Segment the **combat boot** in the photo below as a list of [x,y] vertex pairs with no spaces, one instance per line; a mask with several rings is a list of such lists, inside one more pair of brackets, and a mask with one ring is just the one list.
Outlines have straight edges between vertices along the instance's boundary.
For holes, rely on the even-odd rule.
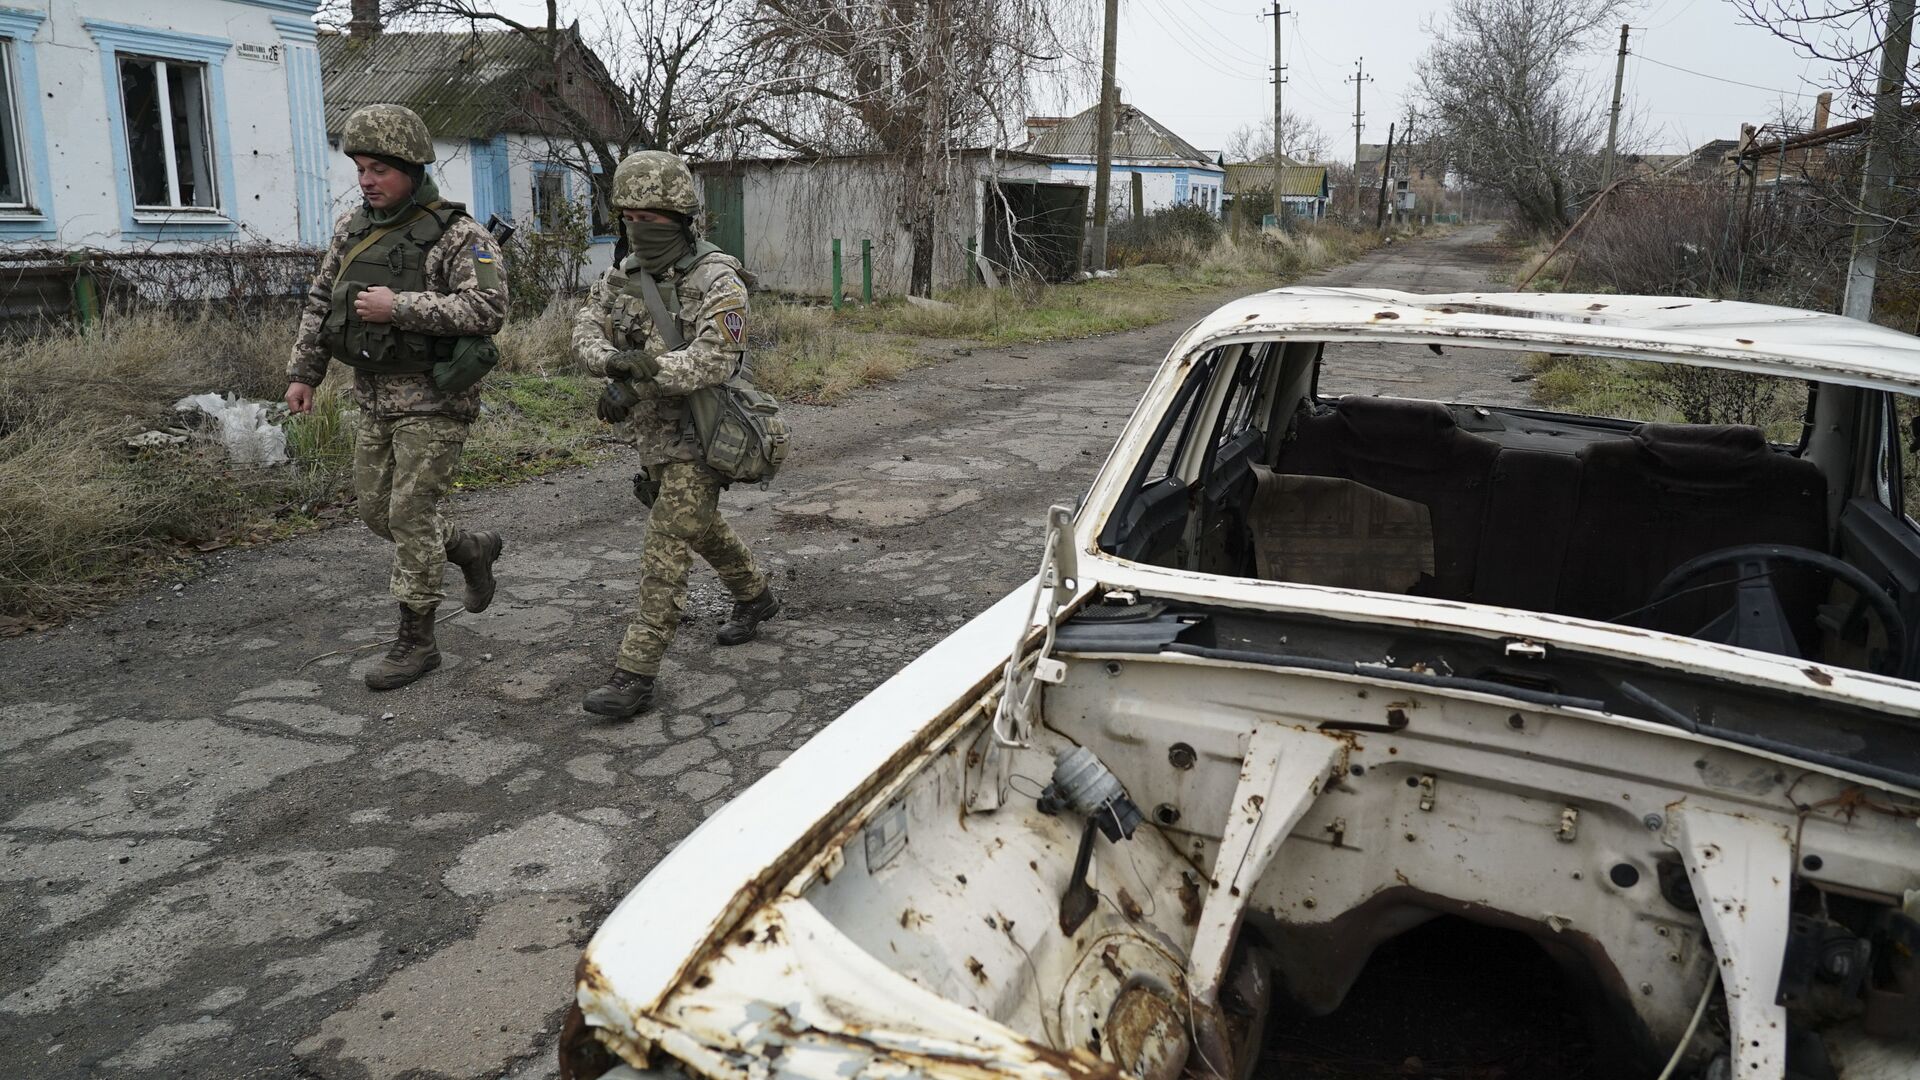
[[781,610],[781,604],[769,585],[753,600],[735,603],[730,616],[717,632],[716,639],[723,646],[737,645],[750,641],[756,636],[758,624],[771,618]]
[[616,719],[627,719],[642,713],[650,707],[655,679],[651,676],[640,675],[616,667],[607,682],[589,692],[583,700],[583,708],[588,712]]
[[405,686],[438,667],[441,660],[435,641],[435,607],[431,606],[424,612],[416,612],[403,602],[400,606],[400,625],[395,641],[385,656],[366,672],[365,683],[370,690],[383,691]]
[[468,532],[456,530],[447,542],[445,549],[447,559],[461,569],[465,582],[464,603],[465,611],[478,614],[489,605],[495,593],[495,581],[492,571],[493,565],[504,549],[504,543],[499,534],[492,532]]

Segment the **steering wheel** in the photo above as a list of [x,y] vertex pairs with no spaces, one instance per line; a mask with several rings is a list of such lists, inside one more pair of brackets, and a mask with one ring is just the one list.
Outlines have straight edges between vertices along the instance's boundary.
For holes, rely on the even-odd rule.
[[1896,605],[1883,588],[1862,570],[1823,552],[1791,545],[1755,544],[1726,547],[1690,559],[1668,573],[1653,590],[1644,608],[1651,608],[1680,593],[1680,584],[1715,569],[1731,565],[1736,568],[1734,606],[1713,619],[1693,637],[1798,658],[1801,654],[1771,575],[1773,564],[1794,564],[1827,574],[1848,584],[1881,620],[1888,648],[1871,670],[1881,674],[1896,675],[1906,654],[1906,629]]

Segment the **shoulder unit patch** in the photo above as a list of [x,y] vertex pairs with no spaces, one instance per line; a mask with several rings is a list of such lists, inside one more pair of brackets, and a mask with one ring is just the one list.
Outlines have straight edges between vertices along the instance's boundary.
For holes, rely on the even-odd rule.
[[745,341],[746,325],[746,315],[742,310],[734,309],[715,314],[715,321],[723,336],[732,344],[741,344]]

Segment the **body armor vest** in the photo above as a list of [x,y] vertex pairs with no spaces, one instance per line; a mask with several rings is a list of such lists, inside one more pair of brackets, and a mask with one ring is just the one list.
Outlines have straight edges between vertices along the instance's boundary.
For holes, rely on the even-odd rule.
[[331,307],[322,325],[322,341],[333,357],[357,369],[383,374],[424,373],[451,356],[457,338],[399,330],[390,323],[366,323],[357,316],[353,302],[368,287],[384,286],[397,293],[427,291],[425,258],[463,208],[457,204],[439,203],[420,208],[397,226],[376,227],[364,206],[348,221],[349,256],[333,285]]

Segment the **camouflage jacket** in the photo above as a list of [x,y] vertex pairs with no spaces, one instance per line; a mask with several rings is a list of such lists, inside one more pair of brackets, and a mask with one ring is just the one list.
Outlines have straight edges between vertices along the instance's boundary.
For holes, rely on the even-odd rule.
[[631,383],[641,399],[622,428],[639,451],[642,465],[699,460],[702,455],[688,419],[684,396],[695,390],[727,381],[743,363],[747,336],[748,296],[738,262],[729,256],[713,252],[686,269],[669,269],[661,282],[661,297],[671,310],[676,306],[684,346],[668,352],[640,296],[628,291],[626,275],[645,273],[631,257],[592,285],[586,302],[575,318],[572,340],[575,357],[595,375],[606,375],[606,361],[618,352],[637,348],[658,359],[660,367],[654,378]]
[[[497,334],[504,322],[509,299],[503,279],[491,288],[481,288],[475,258],[479,254],[500,258],[491,234],[469,217],[461,213],[426,256],[427,291],[398,293],[391,322],[400,329],[445,336]],[[368,415],[441,414],[469,423],[479,415],[478,385],[456,394],[443,393],[434,385],[430,374],[377,374],[355,370],[352,397]],[[332,287],[351,242],[346,228],[353,215],[350,211],[337,219],[332,240],[306,295],[288,369],[289,381],[318,386],[332,359],[321,342],[322,325],[331,304]]]

